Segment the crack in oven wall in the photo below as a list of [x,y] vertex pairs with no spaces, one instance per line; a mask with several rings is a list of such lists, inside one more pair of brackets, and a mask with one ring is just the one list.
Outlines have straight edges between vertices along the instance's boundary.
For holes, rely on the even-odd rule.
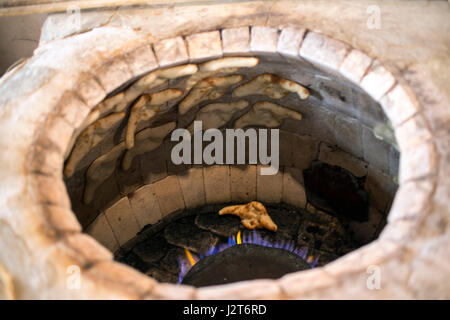
[[[397,187],[399,154],[391,125],[379,104],[358,87],[325,65],[319,68],[303,59],[286,54],[291,48],[278,45],[283,54],[271,53],[270,40],[258,45],[257,39],[251,45],[255,52],[252,56],[229,52],[226,58],[205,59],[202,50],[213,56],[219,32],[210,32],[199,38],[186,37],[190,54],[199,56],[191,62],[158,69],[122,86],[91,110],[84,122],[74,134],[67,150],[64,175],[73,210],[85,231],[114,253],[119,261],[125,262],[163,282],[177,282],[180,271],[176,259],[186,254],[181,249],[187,248],[200,255],[207,246],[203,243],[236,231],[236,223],[228,228],[224,217],[215,216],[221,206],[244,203],[257,200],[267,206],[269,214],[281,225],[295,217],[288,233],[282,229],[268,236],[290,241],[300,248],[307,248],[306,261],[311,256],[321,266],[377,238],[385,223]],[[280,171],[274,176],[260,176],[260,166],[248,165],[174,165],[169,155],[176,142],[170,141],[170,133],[176,128],[186,128],[193,133],[193,120],[201,120],[204,128],[276,128],[280,130]],[[180,223],[194,233],[204,235],[199,241],[201,247],[189,245],[189,237],[173,239]],[[239,45],[239,33],[228,33],[222,30],[223,52],[228,48]],[[319,42],[316,34],[308,33],[303,41],[304,31],[299,33],[297,49],[302,41],[313,47]],[[185,46],[176,39],[166,41],[164,46]],[[253,27],[252,32],[258,40],[258,32],[266,32],[265,28]],[[339,49],[349,51],[348,47],[340,43],[333,43]],[[285,29],[279,38],[287,37],[293,30]]]

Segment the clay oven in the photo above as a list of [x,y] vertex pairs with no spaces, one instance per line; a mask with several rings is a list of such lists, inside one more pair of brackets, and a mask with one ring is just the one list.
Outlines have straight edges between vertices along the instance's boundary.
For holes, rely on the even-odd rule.
[[[431,251],[447,258],[448,181],[444,181],[448,168],[448,132],[440,127],[449,120],[445,100],[429,99],[424,85],[414,72],[401,70],[348,42],[296,20],[284,7],[265,23],[251,16],[252,5],[230,22],[220,20],[213,6],[205,14],[218,19],[199,27],[161,28],[159,33],[122,27],[117,20],[79,33],[61,35],[53,33],[60,17],[56,14],[44,28],[42,44],[31,58],[9,72],[0,80],[1,130],[0,145],[9,151],[2,154],[0,244],[9,249],[0,254],[2,286],[19,297],[30,298],[40,292],[44,298],[265,298],[378,298],[449,297],[448,283],[434,280],[429,270],[439,269],[446,278],[450,272],[436,260]],[[227,129],[279,129],[279,168],[275,175],[261,175],[262,163],[212,163],[174,164],[170,155],[177,142],[171,141],[171,132],[182,127],[194,134],[194,121],[202,121],[203,130],[216,128],[225,133]],[[274,253],[267,248],[282,250],[279,268],[287,271],[269,278],[259,264],[254,270],[259,276],[220,282],[206,288],[200,273],[210,274],[226,261],[232,261],[244,271],[246,256],[265,257]],[[81,273],[82,287],[75,290],[66,284],[70,267]],[[382,273],[382,288],[369,288],[368,278],[375,269]],[[194,7],[181,9],[190,19],[199,20]],[[183,276],[199,262],[207,265],[200,267],[183,283]],[[236,253],[219,256],[225,244]],[[234,4],[229,4],[227,14],[231,15]],[[289,17],[289,23],[282,23],[282,16]],[[252,230],[258,222],[263,229]]]

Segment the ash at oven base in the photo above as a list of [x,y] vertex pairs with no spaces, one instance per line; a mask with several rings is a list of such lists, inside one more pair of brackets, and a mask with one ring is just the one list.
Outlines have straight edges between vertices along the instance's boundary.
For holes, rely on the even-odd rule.
[[[252,243],[253,232],[245,229],[240,225],[240,218],[233,216],[219,216],[216,212],[228,204],[206,205],[194,210],[187,210],[169,215],[157,224],[145,227],[136,238],[116,253],[116,260],[127,264],[143,272],[161,282],[176,283],[181,282],[179,258],[186,258],[185,247],[191,252],[194,259],[198,262],[202,256],[208,255],[206,251],[215,245],[226,243],[231,239],[241,230],[243,243]],[[316,266],[322,266],[355,249],[362,245],[354,241],[348,226],[349,222],[331,215],[320,212],[312,213],[283,204],[274,206],[266,205],[267,210],[278,227],[278,232],[263,230],[257,230],[258,242],[265,243],[294,245],[306,260],[317,259]]]
[[277,279],[288,273],[309,269],[310,265],[297,255],[286,250],[282,249],[268,247],[252,244],[243,244],[233,246],[219,253],[206,257],[195,264],[186,275],[181,283],[198,287],[223,284],[241,281],[258,279],[262,278],[269,279]]

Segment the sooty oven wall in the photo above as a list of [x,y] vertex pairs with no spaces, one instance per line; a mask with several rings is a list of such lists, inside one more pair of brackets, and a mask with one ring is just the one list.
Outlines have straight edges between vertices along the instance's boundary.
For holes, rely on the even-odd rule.
[[[251,67],[229,67],[213,71],[203,71],[207,65],[204,61],[183,68],[185,74],[175,72],[173,68],[166,68],[167,79],[159,75],[155,86],[150,85],[141,90],[138,97],[145,93],[156,94],[163,92],[171,99],[161,105],[157,115],[137,122],[134,149],[126,150],[126,134],[134,101],[127,101],[126,94],[137,85],[129,83],[113,93],[92,112],[74,145],[81,150],[69,176],[65,180],[74,211],[87,232],[112,251],[117,253],[133,240],[138,232],[176,213],[212,204],[242,203],[255,200],[271,205],[283,203],[305,212],[343,215],[331,201],[321,201],[321,194],[336,198],[332,191],[319,189],[317,185],[327,184],[327,179],[337,178],[332,183],[347,183],[355,194],[367,195],[367,216],[351,216],[350,228],[361,245],[375,238],[383,225],[397,186],[398,155],[388,122],[379,105],[361,90],[341,77],[317,69],[305,61],[282,58],[277,55],[256,55],[259,63]],[[271,115],[276,127],[280,129],[280,171],[274,176],[259,176],[260,166],[196,165],[173,165],[169,155],[175,143],[170,140],[170,132],[176,127],[189,127],[194,119],[200,119],[208,126],[222,128],[234,128],[239,119],[248,114],[255,114],[247,118],[246,127],[260,127],[267,120],[251,110],[254,105],[263,102],[276,104]],[[249,92],[243,97],[233,96],[233,92],[242,85],[262,74],[272,74],[295,82],[307,88],[310,92],[308,99],[300,99],[297,93],[291,92],[279,99],[259,92]],[[194,90],[191,86],[205,78],[237,77],[242,76],[227,87],[223,95],[211,100],[203,99],[181,115],[180,104]],[[224,103],[219,117],[201,111],[210,108],[217,114],[212,103]],[[220,88],[213,88],[211,96],[215,97]],[[242,100],[249,102],[244,106],[235,102]],[[72,154],[68,150],[66,168]],[[273,95],[280,89],[273,85]],[[310,177],[320,177],[319,183]]]

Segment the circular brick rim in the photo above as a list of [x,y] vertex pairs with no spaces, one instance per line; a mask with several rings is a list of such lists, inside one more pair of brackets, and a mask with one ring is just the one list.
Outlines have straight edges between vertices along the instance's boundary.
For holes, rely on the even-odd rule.
[[[400,255],[405,236],[411,239],[430,208],[427,204],[435,191],[439,157],[427,119],[422,115],[423,108],[412,91],[401,78],[397,77],[377,61],[344,43],[304,29],[282,28],[256,27],[207,32],[165,40],[152,44],[143,40],[119,48],[114,52],[126,52],[109,58],[89,73],[84,72],[77,75],[77,85],[73,90],[65,91],[36,132],[36,139],[29,149],[26,171],[29,194],[37,205],[36,219],[43,228],[36,229],[38,239],[42,239],[41,247],[56,246],[46,258],[56,261],[55,265],[66,271],[67,265],[78,264],[82,269],[84,285],[82,292],[74,293],[73,297],[98,298],[99,294],[108,297],[133,298],[185,298],[208,299],[245,298],[249,299],[301,297],[312,293],[339,287],[344,279],[366,275],[366,267],[370,264],[387,262]],[[159,283],[130,268],[112,261],[112,254],[90,237],[81,233],[81,229],[70,207],[70,202],[60,173],[63,165],[63,155],[72,133],[82,122],[92,108],[110,92],[132,78],[157,68],[218,57],[228,54],[239,54],[247,52],[280,54],[289,58],[297,56],[331,72],[341,75],[356,83],[379,103],[393,124],[401,151],[400,186],[388,219],[390,223],[378,240],[322,268],[288,275],[279,280],[260,280],[200,289]],[[416,194],[411,208],[411,191]],[[65,290],[64,283],[59,283],[61,292]],[[342,297],[346,297],[346,292],[340,292]]]

